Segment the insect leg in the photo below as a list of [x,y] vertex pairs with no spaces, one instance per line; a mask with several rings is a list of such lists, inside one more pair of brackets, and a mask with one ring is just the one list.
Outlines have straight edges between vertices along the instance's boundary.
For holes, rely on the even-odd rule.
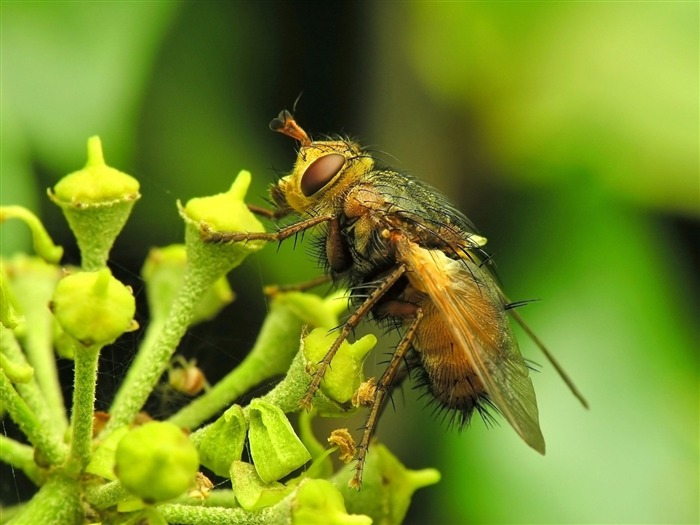
[[206,242],[219,243],[225,243],[242,242],[256,240],[261,240],[271,242],[280,242],[300,232],[322,223],[333,219],[335,215],[321,215],[315,217],[309,218],[279,229],[277,232],[224,232],[214,231],[205,226],[202,229],[202,236]]
[[364,429],[362,437],[356,451],[356,465],[355,474],[349,483],[350,488],[361,489],[363,471],[370,440],[377,423],[384,399],[391,387],[401,363],[409,348],[423,317],[423,310],[419,308],[415,312],[415,317],[396,349],[388,366],[379,380],[369,414]]
[[312,405],[312,399],[318,389],[328,367],[342,343],[358,325],[360,321],[376,304],[391,287],[406,272],[406,267],[402,264],[395,268],[350,317],[346,322],[338,336],[322,360],[318,363],[318,367],[315,372],[306,393],[299,404],[308,410]]
[[573,394],[577,398],[584,408],[588,409],[589,407],[588,402],[556,359],[549,351],[544,344],[539,338],[525,322],[523,318],[514,310],[509,310],[509,313],[523,329],[526,333],[544,354],[546,358],[552,365]]
[[279,208],[271,210],[269,209],[252,204],[248,204],[247,206],[249,210],[253,213],[273,220],[281,218],[291,213],[291,210],[286,208]]
[[298,291],[298,292],[305,291],[330,282],[332,278],[328,275],[321,275],[319,276],[304,282],[292,284],[280,285],[270,285],[265,287],[264,290],[265,295],[269,296],[273,296],[279,293]]

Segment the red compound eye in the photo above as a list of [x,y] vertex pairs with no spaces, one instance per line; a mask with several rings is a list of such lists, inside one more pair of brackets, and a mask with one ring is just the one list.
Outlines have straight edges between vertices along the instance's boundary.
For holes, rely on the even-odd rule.
[[333,178],[343,167],[346,160],[344,156],[340,154],[335,153],[326,155],[317,159],[311,163],[304,173],[301,179],[301,189],[304,196],[308,197],[316,193],[329,183]]

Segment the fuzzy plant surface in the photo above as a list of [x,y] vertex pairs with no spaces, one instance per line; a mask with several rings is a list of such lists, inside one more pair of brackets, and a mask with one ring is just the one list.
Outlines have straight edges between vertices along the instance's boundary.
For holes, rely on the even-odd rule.
[[[352,398],[365,382],[362,363],[376,341],[372,334],[341,347],[314,400],[313,413],[302,412],[298,405],[310,382],[309,373],[326,352],[347,301],[338,301],[340,293],[325,298],[302,292],[276,292],[256,341],[244,360],[215,385],[208,385],[195,365],[175,356],[179,342],[191,325],[213,317],[234,297],[224,277],[264,245],[262,241],[222,244],[204,242],[205,231],[263,232],[264,228],[243,202],[252,176],[241,170],[228,192],[176,205],[184,225],[184,244],[153,249],[146,257],[142,273],[147,292],[150,320],[133,359],[107,412],[95,410],[99,352],[126,332],[138,329],[133,291],[114,277],[107,265],[112,246],[140,195],[138,180],[105,164],[99,137],[89,138],[87,166],[66,176],[47,194],[63,211],[81,251],[81,267],[61,267],[62,254],[36,216],[22,207],[8,206],[0,209],[0,222],[15,218],[25,221],[33,233],[35,255],[19,254],[1,260],[0,279],[0,415],[13,420],[26,439],[18,440],[0,434],[0,460],[25,473],[39,488],[32,500],[0,510],[0,522],[18,524],[356,524],[393,524],[402,522],[414,491],[440,480],[436,470],[409,471],[382,444],[374,443],[368,456],[361,491],[347,487],[353,473],[354,442],[346,429],[336,429],[328,439],[318,440],[311,429],[314,415],[346,416],[357,410]],[[141,409],[176,360],[180,365],[170,379],[195,398],[166,420],[156,421]],[[57,374],[57,356],[74,360],[73,396],[67,408]],[[285,376],[272,391],[241,406],[235,402],[265,380]],[[215,484],[202,473],[203,468],[226,481]],[[290,413],[299,413],[299,433],[289,421]],[[337,469],[334,455],[347,464]]]

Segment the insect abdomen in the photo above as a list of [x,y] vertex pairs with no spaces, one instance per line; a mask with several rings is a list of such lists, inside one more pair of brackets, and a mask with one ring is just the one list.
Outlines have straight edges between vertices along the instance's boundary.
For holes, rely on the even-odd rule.
[[474,409],[479,407],[487,400],[485,389],[468,360],[468,356],[455,344],[445,320],[430,301],[426,300],[421,306],[424,316],[413,342],[413,348],[420,361],[424,381],[437,403],[446,409],[460,412],[461,423],[466,423]]

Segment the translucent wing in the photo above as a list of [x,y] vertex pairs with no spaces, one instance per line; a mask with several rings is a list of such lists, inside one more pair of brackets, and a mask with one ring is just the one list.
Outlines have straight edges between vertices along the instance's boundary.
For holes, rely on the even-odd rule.
[[399,260],[406,265],[408,279],[415,288],[428,295],[447,322],[456,345],[467,354],[467,358],[484,386],[491,400],[526,443],[544,455],[545,444],[539,425],[537,404],[532,382],[503,307],[499,290],[491,275],[477,263],[468,259],[460,260],[449,259],[442,251],[425,249],[398,233],[395,240]]

